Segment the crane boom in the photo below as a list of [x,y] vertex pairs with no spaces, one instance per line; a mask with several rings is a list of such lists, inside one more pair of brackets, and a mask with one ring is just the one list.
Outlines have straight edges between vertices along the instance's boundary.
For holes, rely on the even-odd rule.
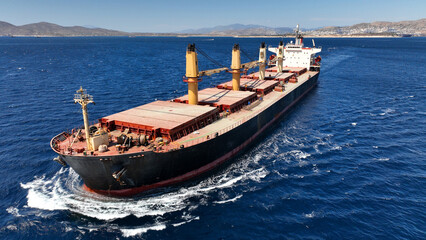
[[251,61],[253,62],[249,62],[242,64],[241,65],[243,69],[249,69],[259,66],[260,62],[258,61]]
[[213,69],[201,71],[199,73],[199,77],[204,76],[209,76],[213,74],[218,73],[220,72],[230,70],[226,67],[222,67],[222,68]]
[[[227,71],[230,69],[226,67],[224,67],[222,68],[212,69],[208,70],[204,70],[199,72],[199,77],[206,76],[210,76],[213,74],[219,73],[223,71]],[[259,61],[251,61],[253,62],[248,62],[240,65],[244,69],[250,69],[258,66],[259,65]]]

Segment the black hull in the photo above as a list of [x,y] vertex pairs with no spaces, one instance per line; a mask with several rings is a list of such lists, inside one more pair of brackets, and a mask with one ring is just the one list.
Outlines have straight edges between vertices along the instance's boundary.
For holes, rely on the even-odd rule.
[[[150,151],[132,154],[124,154],[112,156],[107,158],[92,156],[77,156],[61,155],[62,159],[81,176],[87,188],[96,192],[104,194],[127,196],[131,195],[154,188],[170,185],[190,179],[214,168],[221,164],[244,149],[272,124],[277,120],[308,92],[316,86],[319,73],[318,73],[256,116],[237,127],[227,132],[209,140],[189,147],[169,152],[154,152]],[[122,185],[112,176],[113,173],[124,168],[127,170],[121,179]]]

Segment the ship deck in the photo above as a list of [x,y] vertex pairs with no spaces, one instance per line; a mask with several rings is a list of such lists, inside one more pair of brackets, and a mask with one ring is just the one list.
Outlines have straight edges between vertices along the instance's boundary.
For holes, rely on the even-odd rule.
[[248,106],[240,111],[229,115],[220,119],[214,123],[207,126],[199,130],[176,141],[174,145],[183,145],[186,147],[192,146],[212,138],[218,133],[220,135],[228,131],[229,131],[256,116],[272,105],[276,102],[283,98],[288,94],[308,80],[311,76],[312,77],[319,73],[317,72],[308,71],[297,78],[299,82],[293,83],[285,83],[285,89],[283,92],[273,91],[266,95],[260,100],[258,100],[260,104],[253,104],[253,107]]
[[187,128],[191,128],[192,133],[193,128],[197,129],[201,126],[193,126],[206,120],[211,122],[217,119],[218,109],[214,107],[197,105],[193,106],[186,104],[180,104],[175,102],[165,101],[157,101],[147,104],[123,111],[100,119],[100,122],[105,126],[114,125],[117,130],[124,130],[127,128],[133,132],[142,133],[146,134],[147,132],[159,134],[156,131],[166,134],[173,135]]
[[[213,88],[208,88],[200,91],[199,101],[211,106],[198,106],[181,103],[157,101],[150,104],[144,105],[105,117],[108,120],[126,120],[129,115],[131,119],[138,119],[139,123],[150,124],[154,127],[165,127],[170,128],[179,126],[179,123],[191,121],[200,116],[208,115],[224,105],[232,106],[232,104],[239,103],[246,101],[240,110],[232,113],[223,114],[213,122],[191,132],[167,144],[162,144],[152,143],[147,146],[135,146],[130,148],[123,152],[118,149],[115,142],[111,141],[106,152],[93,151],[93,155],[106,157],[121,154],[142,153],[146,151],[166,152],[184,147],[189,147],[195,145],[213,138],[217,135],[223,134],[229,131],[256,116],[291,92],[306,81],[311,77],[315,76],[318,72],[307,71],[296,78],[298,81],[294,83],[290,82],[286,83],[283,91],[271,91],[258,100],[253,101],[253,97],[257,99],[257,93],[248,91],[235,91]],[[64,136],[65,139],[57,143],[58,147],[57,151],[67,154],[82,156],[88,153],[76,152],[75,149],[86,147],[85,141],[77,141],[74,143],[71,151],[69,151],[70,144],[75,140],[71,134],[70,136]],[[110,133],[111,136],[119,136],[123,132],[119,130],[115,130]],[[187,100],[187,95],[176,99],[183,102]],[[132,133],[128,135],[137,137],[137,134]],[[167,116],[166,121],[162,117]],[[268,82],[277,82],[275,81],[265,81]],[[250,98],[252,100],[249,105]],[[147,118],[151,120],[144,120]]]
[[[245,105],[249,102],[254,102],[257,98],[257,94],[253,92],[245,91],[234,91],[225,89],[211,88],[206,88],[198,92],[198,98],[199,104],[203,105],[207,105],[217,107],[222,111],[227,111],[234,112],[239,110]],[[188,95],[186,95],[175,99],[174,101],[178,102],[187,103],[188,101]]]
[[[276,81],[260,80],[244,78],[240,78],[240,90],[246,91],[245,90],[257,92],[259,94],[265,94],[271,92],[276,85],[278,85],[278,82]],[[217,88],[224,89],[232,90],[232,81],[228,81],[230,82],[223,83],[218,85]]]
[[[279,81],[284,80],[284,81],[290,79],[296,73],[284,72],[280,73],[274,72],[265,72],[265,79],[268,80],[275,80]],[[253,73],[246,76],[243,77],[245,78],[259,80],[259,72],[255,72],[257,73]]]
[[[306,71],[306,68],[302,67],[283,67],[282,72],[298,73],[301,74],[305,71]],[[271,67],[267,69],[266,68],[266,72],[278,72],[278,67],[276,66],[272,67]]]

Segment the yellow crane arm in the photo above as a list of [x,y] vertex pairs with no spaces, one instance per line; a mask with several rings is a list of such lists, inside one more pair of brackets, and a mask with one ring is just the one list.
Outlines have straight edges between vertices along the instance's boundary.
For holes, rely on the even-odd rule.
[[[213,74],[219,73],[223,71],[227,71],[230,69],[226,67],[224,67],[222,68],[213,69],[207,70],[199,71],[199,77],[206,76],[210,76]],[[244,69],[250,69],[259,66],[259,61],[251,61],[253,62],[248,62],[240,65]]]
[[259,61],[251,61],[253,62],[249,62],[242,64],[241,65],[243,69],[250,69],[258,66],[260,63]]
[[218,73],[220,72],[230,70],[226,67],[221,68],[213,69],[201,71],[199,73],[199,77],[204,76],[209,76],[213,74]]

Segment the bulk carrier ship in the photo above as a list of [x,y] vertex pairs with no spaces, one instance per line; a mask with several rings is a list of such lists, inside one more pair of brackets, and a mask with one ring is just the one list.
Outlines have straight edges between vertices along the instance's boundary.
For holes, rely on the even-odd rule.
[[[97,124],[89,125],[87,110],[87,105],[93,102],[93,98],[82,88],[75,93],[74,102],[81,104],[85,127],[68,132],[61,132],[50,141],[51,147],[58,155],[54,160],[65,166],[69,165],[83,179],[84,189],[106,195],[121,196],[130,196],[151,189],[170,185],[185,181],[213,169],[231,158],[251,144],[260,135],[312,89],[316,86],[320,70],[320,57],[316,55],[322,48],[304,46],[302,37],[297,26],[295,41],[284,45],[282,41],[277,47],[269,47],[268,50],[274,53],[268,60],[266,46],[262,43],[259,52],[259,60],[241,64],[239,44],[234,45],[232,52],[232,63],[230,68],[223,68],[204,71],[199,71],[196,48],[194,44],[189,45],[186,52],[186,76],[183,80],[188,83],[188,95],[182,96],[170,101],[156,101],[105,117],[101,118]],[[232,81],[223,83],[213,88],[208,88],[198,91],[198,84],[202,76],[208,75],[226,70],[232,74]],[[246,74],[245,70],[259,66],[259,71],[251,74]]]

